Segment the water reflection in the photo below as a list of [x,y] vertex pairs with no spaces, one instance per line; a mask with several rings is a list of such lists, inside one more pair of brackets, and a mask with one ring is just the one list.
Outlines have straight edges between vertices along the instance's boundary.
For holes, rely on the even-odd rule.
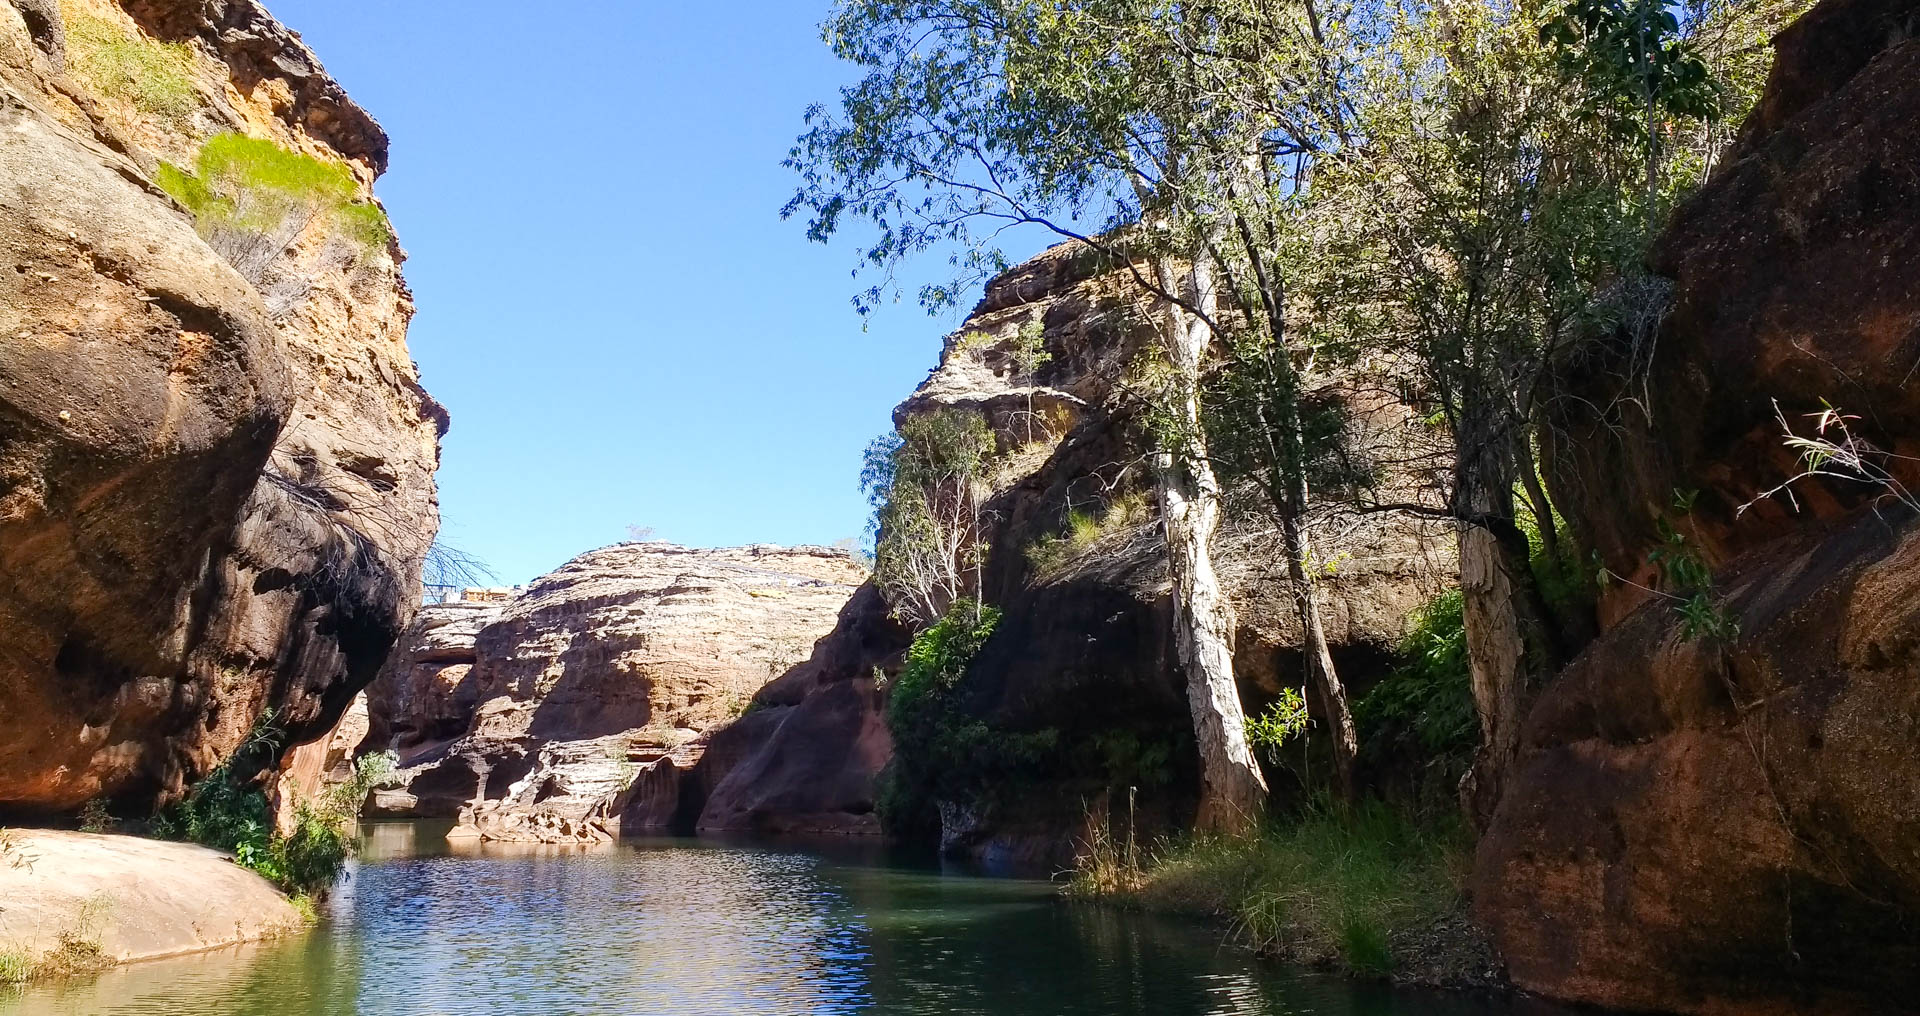
[[674,841],[567,850],[479,848],[452,854],[434,829],[387,824],[370,828],[366,848],[322,928],[292,941],[116,970],[92,984],[47,986],[0,996],[0,1014],[361,1014],[433,1016],[626,1013],[682,1016],[991,1014],[995,1016],[1389,1016],[1483,1016],[1509,1007],[1471,998],[1393,991],[1266,966],[1219,944],[1217,934],[1187,925],[1061,902],[1045,883],[969,878],[863,851],[775,849]]

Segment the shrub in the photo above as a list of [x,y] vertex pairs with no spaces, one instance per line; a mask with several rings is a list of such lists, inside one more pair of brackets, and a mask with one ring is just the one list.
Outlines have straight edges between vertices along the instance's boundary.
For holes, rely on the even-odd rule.
[[957,688],[969,664],[1001,618],[998,609],[963,599],[954,602],[937,622],[920,632],[909,649],[900,675],[892,682],[886,718],[895,743],[895,756],[882,774],[876,795],[876,809],[887,828],[899,835],[922,834],[938,824],[934,809],[941,800],[974,804],[987,800],[1030,772],[1053,752],[1059,738],[1052,729],[1029,733],[1003,731],[962,711]]
[[1393,670],[1355,704],[1354,712],[1363,754],[1375,763],[1415,760],[1443,790],[1450,790],[1470,763],[1479,739],[1478,717],[1472,693],[1464,625],[1464,602],[1459,590],[1450,590],[1433,599],[1416,613],[1412,629],[1398,647],[1398,662]]
[[393,237],[385,212],[376,204],[359,200],[360,187],[346,164],[288,150],[269,140],[225,132],[206,141],[191,171],[163,162],[155,181],[194,216],[201,235],[250,282],[267,288],[276,312],[283,311],[312,286],[310,277],[274,271],[292,246],[316,224],[326,231],[326,255],[348,269],[385,248]]
[[986,553],[982,523],[985,500],[989,494],[988,463],[996,448],[994,434],[981,414],[966,409],[949,409],[909,416],[895,431],[871,442],[864,454],[860,485],[875,510],[869,526],[875,537],[873,578],[897,618],[916,624],[931,624],[976,586]]
[[297,802],[292,832],[283,838],[274,834],[266,796],[258,787],[240,785],[233,776],[233,762],[277,744],[270,713],[234,757],[196,784],[182,801],[155,817],[154,830],[164,837],[189,840],[231,852],[236,863],[261,875],[287,892],[323,895],[336,879],[354,850],[353,823],[366,796],[392,772],[393,757],[385,754],[364,756],[355,762],[352,778],[325,791],[318,800]]
[[1281,689],[1280,694],[1264,713],[1245,718],[1245,734],[1250,747],[1266,756],[1270,762],[1277,764],[1280,752],[1289,741],[1305,733],[1310,722],[1306,701],[1301,691],[1288,687]]
[[86,833],[108,833],[114,831],[117,824],[103,800],[97,798],[88,801],[83,807],[79,815],[79,831]]
[[193,82],[193,53],[185,43],[165,43],[150,38],[133,28],[70,9],[67,13],[67,50],[71,67],[95,92],[177,125],[184,125],[201,104]]

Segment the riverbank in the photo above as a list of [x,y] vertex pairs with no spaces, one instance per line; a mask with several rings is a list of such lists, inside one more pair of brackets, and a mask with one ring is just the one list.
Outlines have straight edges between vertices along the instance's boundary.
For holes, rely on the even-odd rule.
[[1374,800],[1343,813],[1324,804],[1271,824],[1252,838],[1191,838],[1154,845],[1128,844],[1123,838],[1093,842],[1067,890],[1071,896],[1147,911],[1208,917],[1226,923],[1232,940],[1266,957],[1356,976],[1431,987],[1480,989],[1506,986],[1498,958],[1468,914],[1465,887],[1471,864],[1472,838],[1457,821],[1422,821]]
[[219,852],[198,845],[125,836],[39,830],[10,830],[0,864],[0,983],[91,972],[118,964],[170,957],[285,936],[306,927],[303,912],[260,876],[241,868]]

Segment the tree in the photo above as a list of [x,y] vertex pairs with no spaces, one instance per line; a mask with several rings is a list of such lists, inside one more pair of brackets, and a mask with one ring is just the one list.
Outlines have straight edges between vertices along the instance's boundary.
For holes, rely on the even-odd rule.
[[996,443],[980,414],[961,409],[945,409],[907,417],[895,432],[874,440],[867,449],[860,482],[875,510],[872,524],[875,540],[874,579],[898,618],[921,627],[942,618],[951,604],[976,594],[985,557],[982,527],[984,499],[990,494],[984,466]]
[[1540,39],[1554,46],[1564,70],[1591,89],[1594,101],[1587,104],[1616,137],[1631,137],[1644,147],[1644,210],[1646,230],[1651,233],[1654,226],[1661,151],[1661,114],[1714,120],[1719,108],[1719,90],[1706,65],[1681,32],[1681,22],[1666,0],[1570,0],[1558,15],[1539,28]]
[[[864,311],[886,296],[900,262],[934,247],[952,247],[953,278],[921,289],[929,308],[950,305],[967,285],[1006,266],[995,240],[1008,227],[1035,225],[1109,256],[1148,295],[1168,377],[1156,474],[1174,592],[1176,635],[1202,758],[1202,827],[1226,830],[1248,829],[1263,808],[1265,786],[1248,744],[1231,666],[1232,611],[1213,568],[1210,542],[1218,523],[1220,489],[1207,455],[1198,399],[1199,375],[1213,340],[1224,337],[1222,276],[1234,281],[1222,249],[1237,223],[1225,203],[1250,198],[1271,156],[1271,117],[1245,117],[1238,101],[1207,101],[1207,96],[1228,83],[1240,89],[1239,99],[1256,99],[1247,77],[1218,78],[1212,52],[1231,52],[1226,60],[1258,59],[1257,39],[1242,33],[1236,17],[1266,7],[1255,0],[1192,4],[1147,0],[843,0],[824,30],[836,53],[867,70],[860,82],[843,90],[838,116],[816,106],[789,161],[804,181],[785,212],[808,212],[810,237],[825,241],[850,217],[867,220],[878,232],[864,259],[884,280],[855,299]],[[1102,228],[1082,231],[1075,223],[1105,214]]]
[[1665,285],[1646,276],[1641,262],[1661,205],[1696,180],[1710,157],[1660,142],[1715,114],[1721,91],[1684,36],[1690,25],[1641,0],[1577,0],[1553,10],[1488,0],[1463,4],[1396,0],[1355,52],[1347,89],[1353,136],[1364,140],[1321,159],[1315,229],[1348,237],[1336,287],[1344,301],[1380,309],[1367,317],[1368,340],[1382,356],[1403,356],[1412,368],[1404,396],[1447,433],[1452,447],[1437,503],[1386,505],[1455,522],[1470,668],[1484,735],[1473,808],[1485,817],[1519,741],[1519,727],[1532,690],[1549,677],[1585,619],[1555,612],[1534,569],[1522,515],[1536,522],[1548,565],[1557,567],[1565,553],[1534,454],[1544,409],[1555,398],[1555,366],[1591,357],[1593,344],[1627,340],[1621,371],[1643,372],[1665,301]]

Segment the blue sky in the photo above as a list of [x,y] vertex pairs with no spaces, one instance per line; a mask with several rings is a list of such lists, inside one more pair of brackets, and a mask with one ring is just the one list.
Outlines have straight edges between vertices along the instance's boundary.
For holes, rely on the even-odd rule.
[[[930,318],[911,302],[885,308],[866,329],[850,305],[855,246],[808,244],[801,223],[778,219],[795,179],[781,164],[810,101],[831,101],[853,70],[833,60],[816,32],[830,0],[736,0],[728,4],[410,0],[267,0],[392,136],[392,167],[377,189],[410,256],[405,269],[419,308],[408,342],[428,388],[453,414],[439,478],[445,540],[488,561],[505,582],[522,582],[585,550],[625,539],[627,524],[653,526],[658,537],[692,545],[826,542],[860,534],[868,510],[856,486],[861,451],[937,359],[940,336],[958,325],[957,317]],[[1045,245],[1038,235],[1007,253],[1018,257]]]

